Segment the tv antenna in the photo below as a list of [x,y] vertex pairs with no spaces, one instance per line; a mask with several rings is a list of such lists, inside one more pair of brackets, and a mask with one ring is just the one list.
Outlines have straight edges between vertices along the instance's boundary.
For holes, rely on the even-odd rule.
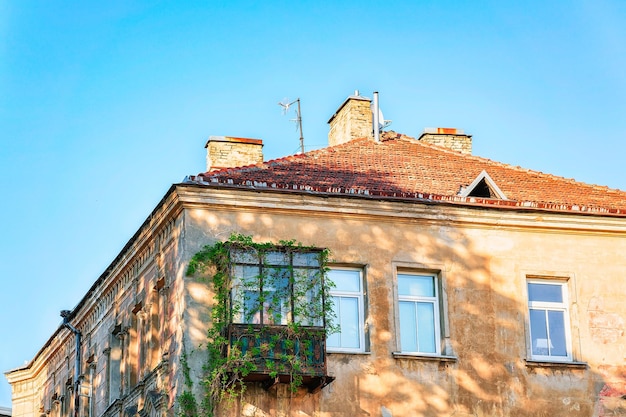
[[300,102],[299,98],[291,102],[285,98],[281,102],[277,103],[283,108],[283,115],[286,114],[289,109],[292,105],[297,103],[297,107],[295,111],[296,113],[296,118],[290,120],[298,123],[298,129],[300,133],[300,152],[303,153],[305,152],[304,145],[304,141],[302,127],[302,122]]

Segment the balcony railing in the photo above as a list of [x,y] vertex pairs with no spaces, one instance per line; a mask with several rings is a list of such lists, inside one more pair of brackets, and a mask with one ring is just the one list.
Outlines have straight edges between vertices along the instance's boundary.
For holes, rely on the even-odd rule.
[[229,354],[238,354],[248,357],[254,365],[254,370],[246,375],[241,376],[245,382],[261,382],[266,389],[278,383],[291,383],[296,378],[301,379],[301,385],[311,392],[316,392],[333,381],[335,377],[327,376],[325,343],[326,337],[323,327],[302,327],[295,331],[287,326],[251,324],[230,324],[228,328],[229,348]]

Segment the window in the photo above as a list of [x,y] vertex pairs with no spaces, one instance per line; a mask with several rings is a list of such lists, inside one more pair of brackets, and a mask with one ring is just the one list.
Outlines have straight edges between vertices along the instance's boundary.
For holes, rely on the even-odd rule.
[[463,197],[475,197],[484,198],[501,199],[505,200],[508,199],[485,170],[483,170],[473,182],[464,189],[463,188],[458,194]]
[[540,280],[527,280],[530,335],[531,358],[537,360],[556,360],[565,361],[572,360],[570,337],[570,332],[567,286],[567,282]]
[[306,326],[323,327],[323,274],[321,268],[320,251],[290,251],[272,250],[265,252],[248,249],[232,248],[231,253],[231,263],[233,279],[231,295],[231,306],[233,323],[283,325],[293,322]]
[[438,281],[437,276],[432,274],[404,273],[397,273],[399,323],[400,327],[400,349],[402,353],[410,353],[440,355],[441,353],[439,308],[440,310]]
[[326,346],[328,350],[341,352],[365,352],[364,315],[363,278],[361,269],[343,268],[333,268],[328,273],[328,277],[336,286],[329,292],[332,298],[334,311],[334,318],[338,331],[329,335],[326,342]]

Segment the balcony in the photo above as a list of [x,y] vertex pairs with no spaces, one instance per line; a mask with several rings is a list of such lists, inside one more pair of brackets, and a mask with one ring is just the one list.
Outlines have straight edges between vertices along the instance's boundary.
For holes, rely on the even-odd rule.
[[241,376],[244,382],[260,382],[264,388],[268,389],[278,383],[291,383],[296,380],[300,380],[299,384],[312,393],[318,391],[336,379],[327,375],[325,343],[326,338],[324,327],[300,327],[296,333],[289,326],[281,325],[243,324],[230,324],[228,328],[229,354],[249,355],[256,369],[246,375]]

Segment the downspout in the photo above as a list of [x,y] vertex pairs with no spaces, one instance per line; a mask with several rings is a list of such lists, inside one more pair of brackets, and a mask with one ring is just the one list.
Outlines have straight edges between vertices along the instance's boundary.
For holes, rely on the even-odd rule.
[[79,417],[80,401],[80,375],[81,353],[81,332],[69,323],[70,310],[62,310],[60,314],[63,319],[62,326],[67,328],[74,333],[76,342],[75,352],[76,350],[75,359],[74,391],[74,417]]

